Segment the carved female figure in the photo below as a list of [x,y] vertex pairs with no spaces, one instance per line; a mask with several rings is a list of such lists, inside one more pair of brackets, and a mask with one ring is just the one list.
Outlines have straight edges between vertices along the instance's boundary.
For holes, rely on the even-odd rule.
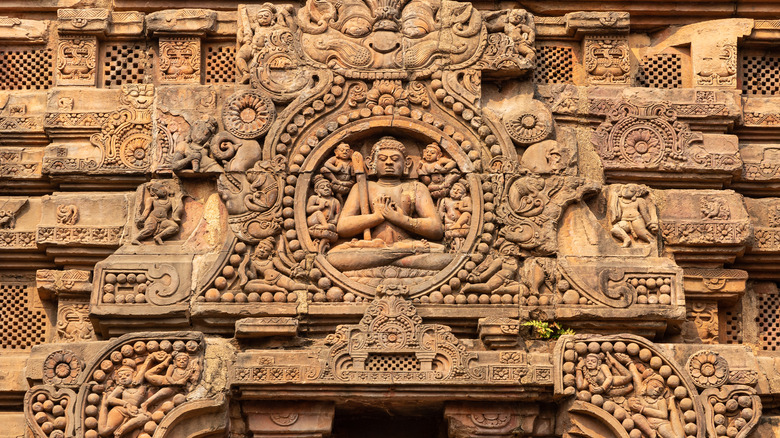
[[437,199],[447,196],[450,188],[454,182],[460,178],[456,162],[450,158],[444,157],[440,147],[437,143],[431,143],[424,148],[418,172],[421,182],[427,185],[432,196]]

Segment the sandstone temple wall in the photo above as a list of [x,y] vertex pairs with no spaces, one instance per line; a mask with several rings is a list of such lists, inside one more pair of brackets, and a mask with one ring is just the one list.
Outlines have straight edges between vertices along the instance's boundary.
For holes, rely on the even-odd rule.
[[0,438],[358,437],[732,438],[780,436],[780,8],[767,2],[616,2],[401,0],[313,0],[243,3],[230,0],[39,0],[5,0],[0,12]]

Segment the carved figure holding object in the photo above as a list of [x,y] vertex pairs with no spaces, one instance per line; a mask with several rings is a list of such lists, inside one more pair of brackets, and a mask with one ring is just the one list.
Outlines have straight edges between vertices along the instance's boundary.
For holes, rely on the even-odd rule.
[[368,162],[369,168],[377,174],[378,181],[368,181],[364,184],[360,182],[350,191],[337,224],[337,231],[340,238],[348,239],[363,233],[364,240],[355,240],[337,245],[328,253],[328,260],[339,269],[365,269],[394,264],[410,268],[441,269],[453,258],[444,252],[444,245],[417,238],[439,241],[444,237],[444,226],[428,189],[422,182],[401,180],[411,168],[412,160],[407,156],[405,145],[392,137],[383,137],[374,144]]

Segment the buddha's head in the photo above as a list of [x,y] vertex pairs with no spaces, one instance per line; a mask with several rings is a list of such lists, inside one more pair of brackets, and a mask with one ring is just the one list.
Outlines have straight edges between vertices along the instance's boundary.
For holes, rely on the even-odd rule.
[[410,158],[407,155],[405,145],[393,137],[386,136],[379,139],[373,146],[370,157],[369,168],[374,170],[379,177],[400,177],[407,174],[412,163]]

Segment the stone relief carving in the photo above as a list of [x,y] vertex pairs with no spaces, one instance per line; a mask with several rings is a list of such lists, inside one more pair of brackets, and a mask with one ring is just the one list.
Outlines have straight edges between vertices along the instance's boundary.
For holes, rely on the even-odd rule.
[[192,82],[198,82],[200,78],[200,66],[201,62],[200,55],[200,38],[160,38],[159,46],[160,60],[160,69],[162,77],[162,82],[169,83]]
[[[660,436],[665,437],[694,436],[703,431],[713,432],[715,428],[724,432],[732,426],[734,435],[745,428],[755,417],[754,407],[755,399],[750,397],[750,387],[742,387],[742,398],[734,392],[729,393],[730,385],[725,385],[729,374],[727,361],[714,352],[702,351],[690,356],[687,366],[687,373],[641,338],[627,337],[566,336],[559,339],[556,349],[558,357],[556,391],[578,398],[574,408],[569,410],[569,433],[576,435],[593,426],[594,419],[606,428],[621,427],[614,433],[632,436]],[[696,387],[710,388],[699,396]],[[739,408],[748,410],[742,412],[742,420],[733,423],[740,415]],[[719,417],[715,418],[712,411],[715,404]]]
[[698,71],[696,73],[696,79],[697,85],[708,86],[732,86],[736,85],[737,59],[737,48],[735,44],[720,44],[715,49],[715,53],[711,53],[711,57],[704,57]]
[[622,241],[622,247],[628,247],[634,242],[652,243],[659,230],[657,213],[655,206],[647,197],[648,191],[647,187],[634,184],[612,186],[614,190],[610,193],[609,208],[610,221],[613,225],[611,232],[614,237]]
[[618,35],[588,35],[584,41],[585,68],[588,73],[588,82],[596,84],[630,84],[630,52],[627,37]]
[[[482,399],[521,397],[570,397],[562,426],[565,436],[595,436],[606,430],[619,437],[746,436],[757,426],[761,405],[754,387],[762,377],[747,364],[731,367],[718,343],[718,303],[740,299],[747,275],[695,271],[698,261],[712,267],[758,252],[778,252],[780,213],[770,209],[754,225],[734,192],[696,193],[676,217],[671,187],[717,187],[739,180],[742,146],[732,131],[776,125],[772,112],[745,113],[741,122],[731,94],[710,90],[629,90],[635,47],[627,13],[580,13],[537,19],[523,8],[487,12],[486,6],[454,1],[309,0],[300,4],[242,4],[235,12],[192,9],[144,13],[73,9],[59,16],[54,75],[56,85],[100,85],[97,95],[120,94],[97,47],[138,37],[145,28],[159,42],[157,54],[122,88],[118,107],[103,109],[78,95],[51,89],[41,102],[0,101],[0,129],[14,142],[51,143],[41,164],[1,143],[0,170],[42,192],[76,187],[121,188],[135,204],[126,226],[93,226],[81,204],[59,203],[51,223],[27,229],[33,219],[0,202],[0,246],[82,263],[79,249],[124,245],[95,268],[91,304],[68,295],[69,283],[90,284],[89,277],[40,274],[39,292],[59,296],[55,341],[79,345],[49,354],[24,402],[29,428],[35,436],[135,437],[198,436],[178,431],[176,416],[203,393],[195,388],[208,377],[203,338],[192,333],[145,334],[112,342],[96,361],[81,355],[81,344],[133,330],[138,320],[167,328],[188,327],[238,338],[239,359],[224,359],[239,406],[232,414],[239,434],[286,433],[300,426],[326,435],[328,425],[312,427],[312,412],[288,402],[263,408],[269,387],[293,383],[301,395],[315,386],[437,388],[451,395],[475,387]],[[444,409],[451,433],[466,436],[550,436],[559,425],[544,411],[498,405]],[[540,353],[543,341],[524,339],[523,321],[558,321],[581,332],[626,330],[643,336],[564,337],[555,354]],[[736,87],[737,46],[726,43],[715,56],[693,65],[693,82],[704,87]],[[677,363],[646,339],[669,340],[688,317],[708,351],[680,350]],[[579,58],[558,54],[584,36],[582,66],[556,87],[529,76],[535,68],[562,69]],[[774,182],[773,149],[763,146],[744,166],[745,177]],[[222,81],[213,70],[235,71],[239,76]],[[20,28],[21,20],[5,17],[0,27]],[[77,143],[86,139],[96,148],[89,156]],[[321,417],[333,420],[333,406],[326,406]],[[236,31],[236,48],[223,44]]]
[[694,323],[698,336],[696,340],[706,344],[713,344],[719,342],[718,307],[716,302],[702,302],[694,301],[687,304],[688,308],[687,313],[688,320]]
[[[92,163],[79,161],[77,170],[88,171],[92,170],[105,172],[128,171],[142,171],[148,169],[153,155],[152,144],[152,112],[151,107],[154,95],[154,85],[138,84],[140,85],[123,85],[120,100],[120,109],[110,114],[101,128],[101,132],[91,136],[90,140],[100,151],[101,158],[98,163]],[[66,170],[70,168],[69,160],[62,160],[51,159],[44,166],[54,170]]]
[[94,85],[96,74],[95,70],[97,46],[97,41],[96,37],[81,36],[60,36],[58,50],[57,73],[58,71],[58,83],[62,85]]
[[134,244],[139,244],[144,240],[152,240],[157,244],[162,244],[164,240],[169,239],[179,231],[183,209],[183,194],[179,185],[173,180],[157,180],[146,184],[139,189],[137,194],[139,198],[136,222],[138,232],[133,241]]

